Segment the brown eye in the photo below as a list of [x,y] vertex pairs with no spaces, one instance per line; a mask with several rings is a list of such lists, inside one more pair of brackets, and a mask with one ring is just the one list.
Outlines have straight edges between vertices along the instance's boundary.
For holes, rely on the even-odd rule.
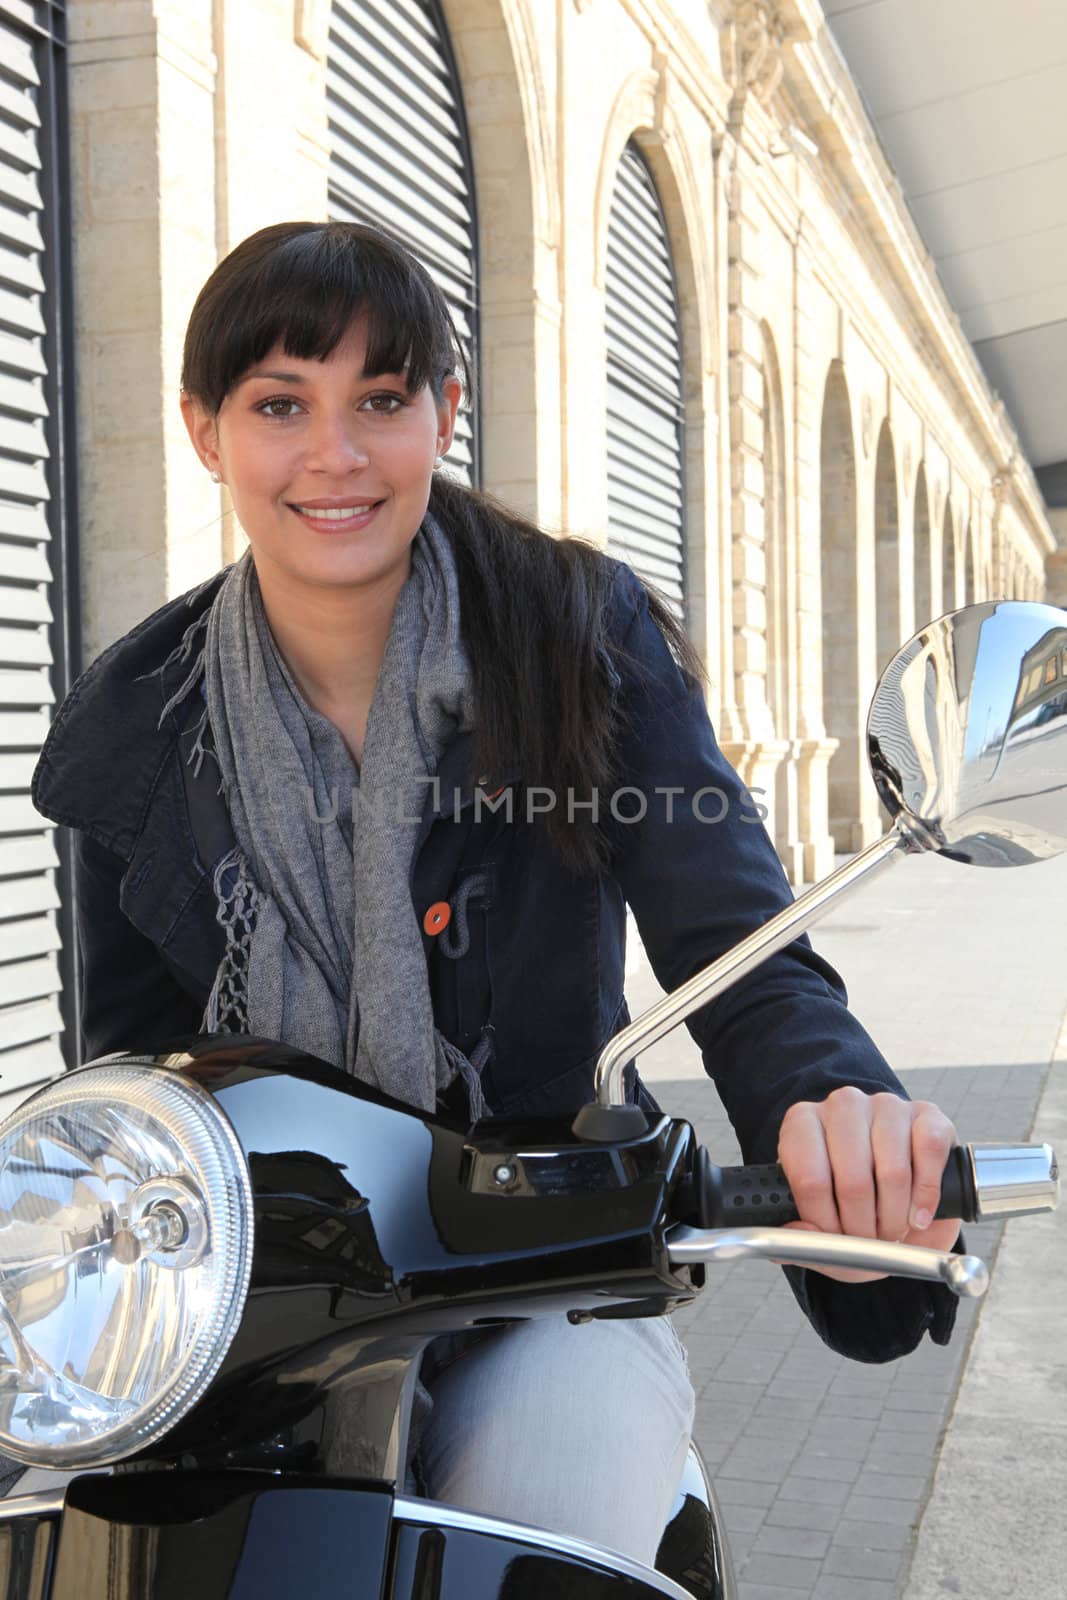
[[276,406],[294,406],[298,403],[290,397],[273,397],[257,405],[256,410],[273,420],[288,420],[293,413],[281,414],[269,409]]

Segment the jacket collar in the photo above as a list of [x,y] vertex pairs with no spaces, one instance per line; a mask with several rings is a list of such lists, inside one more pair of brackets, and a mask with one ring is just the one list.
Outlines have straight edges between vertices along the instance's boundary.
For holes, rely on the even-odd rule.
[[190,626],[209,608],[225,575],[225,569],[201,586],[167,603],[101,654],[77,680],[63,702],[46,738],[30,786],[36,810],[58,823],[81,830],[129,862],[168,760],[172,755],[188,711],[184,703],[160,722],[164,704],[179,686],[189,663],[166,663]]

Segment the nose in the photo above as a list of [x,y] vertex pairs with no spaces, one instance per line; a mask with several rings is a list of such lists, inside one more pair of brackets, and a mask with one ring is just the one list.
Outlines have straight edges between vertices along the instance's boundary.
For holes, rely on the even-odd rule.
[[306,436],[305,467],[311,471],[335,476],[369,464],[369,454],[361,438],[358,421],[350,415],[321,413],[314,421]]

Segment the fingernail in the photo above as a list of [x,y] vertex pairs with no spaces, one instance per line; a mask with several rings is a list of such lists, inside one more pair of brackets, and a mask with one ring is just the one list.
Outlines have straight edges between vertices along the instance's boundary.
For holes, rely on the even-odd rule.
[[930,1226],[932,1219],[930,1212],[924,1209],[913,1208],[910,1219],[912,1228],[918,1231],[924,1231]]

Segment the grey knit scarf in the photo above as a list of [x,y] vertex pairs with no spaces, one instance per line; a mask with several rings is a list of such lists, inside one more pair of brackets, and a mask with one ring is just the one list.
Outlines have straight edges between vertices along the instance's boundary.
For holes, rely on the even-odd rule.
[[[399,1099],[429,1112],[458,1072],[466,1081],[473,1120],[485,1112],[477,1066],[439,1033],[434,1024],[425,955],[409,887],[416,834],[441,754],[454,734],[471,730],[473,705],[469,667],[461,642],[458,587],[453,552],[441,526],[427,513],[412,546],[412,572],[400,591],[375,689],[358,770],[337,727],[304,700],[270,632],[250,551],[230,569],[205,617],[202,652],[166,710],[184,696],[202,668],[207,720],[196,743],[198,765],[212,738],[237,847],[215,868],[215,892],[228,943],[201,1024],[205,1030],[249,1032],[288,1043],[332,1062]],[[195,646],[183,640],[187,659]]]

